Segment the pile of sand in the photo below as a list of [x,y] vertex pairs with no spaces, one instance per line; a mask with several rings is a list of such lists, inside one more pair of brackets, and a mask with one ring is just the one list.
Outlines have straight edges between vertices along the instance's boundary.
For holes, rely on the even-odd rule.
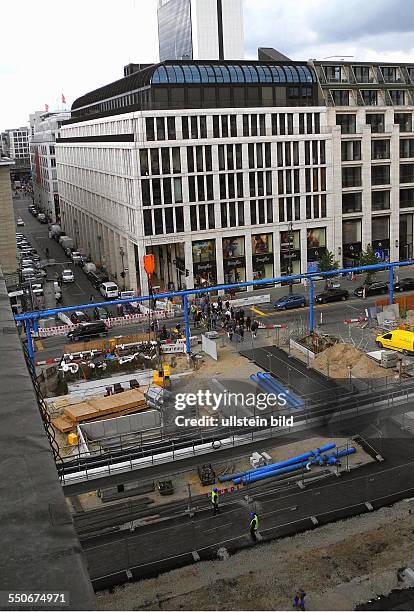
[[349,377],[349,371],[354,376],[358,378],[376,378],[390,376],[390,371],[381,367],[364,353],[348,344],[339,343],[328,348],[316,356],[313,362],[313,367],[318,370],[328,375],[332,378],[345,378]]

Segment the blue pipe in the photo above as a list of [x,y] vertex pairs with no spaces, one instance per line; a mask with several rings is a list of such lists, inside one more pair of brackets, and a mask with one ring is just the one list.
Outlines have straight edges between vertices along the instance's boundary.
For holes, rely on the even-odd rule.
[[285,466],[294,464],[305,460],[309,460],[310,457],[319,455],[336,447],[336,443],[329,443],[318,448],[295,457],[259,468],[255,468],[242,472],[230,475],[219,477],[220,482],[238,479],[240,483],[242,477],[251,474],[270,470],[274,470]]
[[188,295],[184,295],[183,301],[184,315],[185,330],[186,346],[186,353],[189,354],[191,353],[190,330],[189,325],[189,312],[188,299]]
[[355,453],[357,450],[353,447],[348,448],[331,455],[324,455],[318,456],[308,461],[297,463],[274,470],[265,472],[262,471],[255,474],[252,474],[242,479],[243,484],[256,482],[267,478],[274,477],[293,471],[305,468],[308,464],[324,465],[329,464],[333,465],[337,462],[338,458]]
[[314,282],[312,278],[310,278],[309,281],[309,326],[310,334],[312,334],[314,330],[314,314],[313,310],[314,302]]
[[269,393],[273,394],[274,390],[270,384],[264,380],[258,377],[259,372],[258,374],[252,374],[250,377],[251,380],[269,394]]
[[301,399],[297,398],[296,395],[283,386],[280,382],[273,378],[270,374],[266,373],[262,374],[263,373],[258,373],[259,378],[261,376],[270,382],[271,385],[278,390],[278,392],[287,395],[286,400],[294,406],[292,407],[298,408],[303,407],[304,403]]
[[27,345],[29,358],[33,361],[34,353],[33,342],[31,332],[31,320],[26,318],[25,323],[25,328],[27,341]]

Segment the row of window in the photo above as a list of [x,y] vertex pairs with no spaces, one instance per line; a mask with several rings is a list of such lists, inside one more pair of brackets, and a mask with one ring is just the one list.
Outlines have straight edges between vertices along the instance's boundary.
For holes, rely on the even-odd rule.
[[[336,115],[336,124],[340,126],[342,134],[349,134],[356,133],[356,114],[348,113],[344,114],[338,113]],[[381,133],[385,132],[385,113],[366,113],[365,118],[366,124],[371,126],[371,133]],[[394,113],[394,123],[400,126],[400,132],[413,132],[412,112],[405,112],[403,113]]]
[[356,90],[336,89],[334,90],[330,90],[330,96],[335,106],[357,106],[361,99],[365,106],[381,106],[391,104],[394,106],[412,105],[412,99],[407,91],[394,89],[386,90],[362,90],[364,89]]
[[[320,113],[274,113],[270,115],[262,114],[241,114],[241,125],[238,124],[238,115],[234,114],[230,115],[197,116],[169,117],[149,117],[145,119],[147,141],[156,141],[181,139],[192,139],[263,136],[271,135],[315,134],[320,133]],[[297,126],[295,124],[294,115],[296,115]],[[270,117],[269,124],[266,117]]]
[[[346,214],[358,212],[362,212],[362,192],[351,192],[342,194],[342,213]],[[372,191],[371,196],[371,207],[373,211],[390,210],[390,190],[381,190],[379,191]],[[414,189],[400,189],[400,198],[399,207],[401,208],[414,207]]]
[[[342,161],[361,161],[361,140],[345,140],[341,142],[341,155]],[[373,160],[390,159],[390,140],[376,139],[371,140],[371,159]],[[400,140],[399,148],[400,150],[400,158],[410,158],[414,157],[414,138],[405,138]]]
[[[358,187],[362,186],[362,170],[361,166],[344,166],[342,169],[342,188],[349,188]],[[390,165],[373,165],[371,168],[371,185],[386,185],[390,183]],[[401,184],[414,182],[414,164],[400,164],[400,176],[399,181]]]

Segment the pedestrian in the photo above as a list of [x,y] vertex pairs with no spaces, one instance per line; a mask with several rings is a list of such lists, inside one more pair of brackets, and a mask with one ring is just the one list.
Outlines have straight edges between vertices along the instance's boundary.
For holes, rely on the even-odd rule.
[[232,305],[230,308],[231,319],[232,318],[233,320],[235,315],[235,311]]
[[89,301],[90,303],[94,303],[94,297],[91,293]]
[[225,304],[226,311],[229,310],[230,306],[230,305],[229,301],[226,301]]
[[300,598],[300,591],[296,591],[293,602],[293,606],[296,610],[297,609],[299,608]]
[[46,259],[49,259],[49,249],[47,248],[46,247],[45,252]]
[[221,312],[223,308],[222,299],[219,295],[217,302],[218,309],[220,313],[221,313]]
[[259,327],[258,321],[255,318],[251,324],[251,329],[252,337],[255,338],[257,337],[257,331]]
[[250,316],[247,316],[245,324],[246,326],[246,331],[251,331],[251,320]]
[[302,611],[305,611],[305,598],[306,594],[303,589],[300,589],[299,593],[300,595],[300,599],[299,606]]
[[243,342],[244,340],[244,329],[243,325],[239,325],[239,327],[240,341]]
[[62,293],[58,293],[56,297],[56,301],[57,305],[62,306],[63,306],[63,298]]
[[229,322],[228,327],[228,337],[231,342],[232,342],[234,331],[233,327]]
[[219,505],[218,500],[219,499],[218,495],[218,491],[217,487],[212,488],[211,496],[211,500],[213,512],[213,515],[220,513]]
[[256,542],[257,540],[257,534],[258,530],[259,522],[258,516],[256,512],[251,512],[250,515],[250,534],[253,541]]
[[217,328],[217,315],[215,311],[211,316],[211,324],[212,330],[216,330]]

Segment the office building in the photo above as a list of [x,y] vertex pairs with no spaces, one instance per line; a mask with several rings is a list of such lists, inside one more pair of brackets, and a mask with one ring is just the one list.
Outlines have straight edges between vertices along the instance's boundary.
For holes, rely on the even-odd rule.
[[30,179],[30,165],[29,142],[29,129],[24,126],[18,128],[8,129],[0,135],[1,145],[1,154],[11,159],[15,162],[11,170],[12,181],[28,182]]
[[244,48],[242,0],[158,0],[158,16],[159,49],[160,61],[181,59],[208,60],[223,60],[240,59],[244,57]]
[[41,111],[30,115],[30,159],[33,181],[33,200],[35,205],[46,214],[51,222],[60,222],[60,209],[56,168],[55,145],[62,122],[70,117],[70,112],[47,112]]

